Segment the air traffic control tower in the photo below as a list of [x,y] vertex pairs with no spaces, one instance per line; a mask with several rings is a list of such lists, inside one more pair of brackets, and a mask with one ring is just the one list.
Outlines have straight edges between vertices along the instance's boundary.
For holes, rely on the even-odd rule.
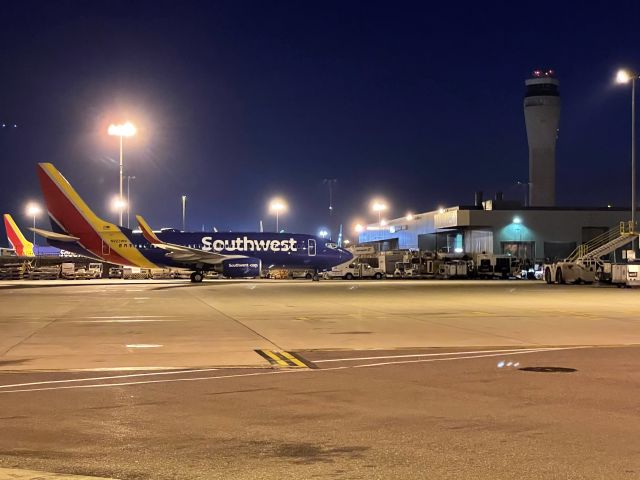
[[529,206],[538,207],[555,207],[556,189],[556,176],[555,153],[559,122],[560,110],[559,82],[555,77],[553,70],[537,70],[533,72],[533,76],[525,81],[526,88],[524,102],[524,111],[529,150]]

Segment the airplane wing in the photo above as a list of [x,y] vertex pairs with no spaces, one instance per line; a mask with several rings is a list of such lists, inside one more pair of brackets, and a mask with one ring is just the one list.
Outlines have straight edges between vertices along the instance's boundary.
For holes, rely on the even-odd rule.
[[224,260],[246,258],[244,255],[224,255],[219,253],[202,250],[181,245],[163,242],[156,235],[142,216],[136,214],[136,218],[145,239],[153,245],[167,251],[166,256],[171,258],[176,261],[187,263],[203,263],[213,265],[221,264]]

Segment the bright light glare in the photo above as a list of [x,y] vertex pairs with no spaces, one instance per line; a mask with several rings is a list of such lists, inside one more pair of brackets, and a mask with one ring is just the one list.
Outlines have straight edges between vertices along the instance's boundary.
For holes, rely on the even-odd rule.
[[344,239],[343,242],[344,245],[349,245],[351,243],[349,239]]
[[364,230],[364,226],[361,224],[356,224],[354,228],[354,230],[358,233],[362,232]]
[[513,219],[513,223],[516,224],[520,224],[522,221],[520,217],[516,216]]
[[29,203],[26,208],[26,212],[28,216],[35,216],[39,215],[42,211],[42,210],[39,205],[38,205],[34,203]]
[[412,221],[414,217],[412,213],[407,213],[406,218],[407,221]]
[[285,201],[279,198],[274,198],[270,203],[269,207],[270,211],[275,212],[281,212],[287,209],[287,205]]
[[616,79],[616,83],[623,84],[624,84],[628,83],[631,79],[631,74],[626,70],[622,69],[617,72]]
[[378,200],[374,200],[372,203],[371,207],[374,212],[381,212],[387,210],[387,205],[382,201]]
[[388,222],[384,219],[383,218],[380,222],[381,227],[382,226],[386,226]]
[[125,122],[127,123],[117,125],[112,123],[108,128],[108,134],[114,136],[129,137],[134,136],[137,132],[136,127],[130,122]]
[[438,213],[441,214],[442,214],[446,211],[445,210],[443,207],[439,207],[438,209]]
[[112,201],[112,209],[115,211],[120,211],[126,208],[126,201],[123,200],[116,196]]
[[321,238],[325,238],[328,234],[327,230],[323,229],[319,231],[319,235]]

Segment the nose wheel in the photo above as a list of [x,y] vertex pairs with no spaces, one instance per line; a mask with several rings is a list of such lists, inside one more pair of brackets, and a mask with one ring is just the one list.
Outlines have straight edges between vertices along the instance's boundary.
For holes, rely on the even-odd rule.
[[202,272],[196,271],[191,273],[190,278],[192,283],[201,283],[203,280],[204,276]]

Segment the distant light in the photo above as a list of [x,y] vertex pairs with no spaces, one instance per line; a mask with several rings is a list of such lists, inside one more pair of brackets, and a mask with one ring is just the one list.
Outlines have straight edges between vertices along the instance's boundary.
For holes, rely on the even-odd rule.
[[380,221],[380,225],[382,226],[386,226],[388,222],[386,221],[388,220],[383,219]]
[[323,229],[319,231],[319,236],[324,239],[328,234],[328,231],[324,229]]
[[26,208],[26,214],[29,216],[35,216],[39,215],[42,211],[41,207],[38,204],[34,203],[29,203]]
[[344,239],[343,241],[344,245],[347,245],[351,243],[349,239]]
[[442,214],[446,211],[445,210],[443,207],[439,207],[438,209],[438,213],[441,214]]
[[361,224],[357,224],[354,226],[354,230],[358,233],[362,232],[364,230],[364,226]]
[[270,211],[275,212],[281,212],[287,209],[287,205],[285,201],[283,199],[279,198],[274,198],[270,203],[269,207]]
[[513,216],[513,223],[516,224],[521,224],[522,222],[521,218],[519,216],[515,216],[514,218]]
[[117,125],[112,123],[108,128],[108,134],[110,135],[124,137],[129,137],[134,136],[137,132],[136,127],[130,122],[125,122],[127,123]]
[[408,221],[412,221],[414,218],[413,214],[409,212],[408,214],[407,212],[406,219]]
[[632,77],[631,73],[627,70],[623,69],[621,69],[617,72],[616,79],[616,83],[623,84],[628,84]]
[[611,204],[607,204],[607,208],[612,208],[612,205]]
[[380,200],[374,200],[371,205],[371,209],[375,212],[381,212],[387,210],[388,206],[387,205],[384,201]]
[[461,253],[463,252],[463,248],[458,247],[454,249],[454,252],[457,253]]
[[115,211],[120,211],[125,209],[126,207],[126,202],[122,199],[120,199],[117,195],[112,201],[112,209]]

